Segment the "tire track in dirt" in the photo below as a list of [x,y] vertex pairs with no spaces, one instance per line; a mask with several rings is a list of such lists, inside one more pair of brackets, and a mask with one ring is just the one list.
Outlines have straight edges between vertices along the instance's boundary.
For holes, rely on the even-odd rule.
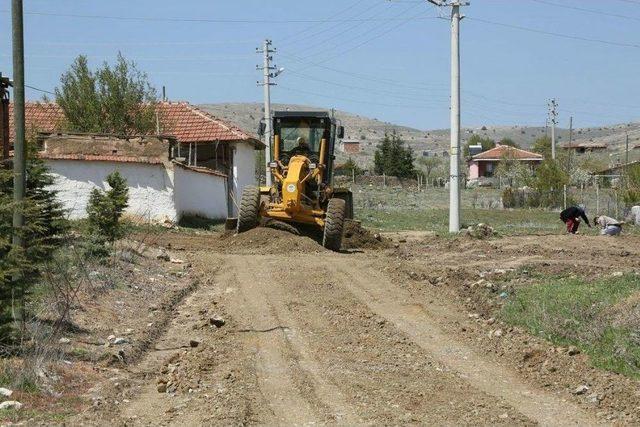
[[559,400],[557,396],[534,388],[522,382],[514,372],[481,356],[442,330],[434,319],[435,315],[442,316],[442,309],[437,313],[430,313],[429,309],[415,301],[408,292],[395,285],[381,274],[375,274],[375,266],[333,262],[327,268],[333,266],[336,278],[374,312],[390,321],[400,330],[407,334],[413,341],[426,350],[442,363],[455,371],[477,388],[489,394],[505,400],[521,413],[543,425],[593,425],[598,423],[594,418],[572,403]]
[[361,422],[346,402],[338,388],[326,379],[317,361],[311,357],[300,328],[285,306],[287,299],[282,293],[278,283],[281,279],[281,271],[275,263],[264,260],[260,263],[256,263],[256,256],[237,256],[227,257],[225,261],[233,267],[237,289],[236,295],[230,299],[232,309],[236,315],[242,313],[244,327],[243,331],[245,346],[256,355],[258,382],[261,390],[273,412],[274,422],[288,425],[320,422],[327,423],[352,424]]

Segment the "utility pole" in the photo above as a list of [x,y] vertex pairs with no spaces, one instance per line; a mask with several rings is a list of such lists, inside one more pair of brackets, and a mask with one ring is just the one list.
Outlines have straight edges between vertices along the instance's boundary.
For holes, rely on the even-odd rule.
[[551,125],[551,139],[552,159],[556,160],[556,147],[555,130],[555,126],[557,123],[557,115],[558,117],[557,108],[558,105],[555,99],[552,99],[549,104],[549,113]]
[[276,83],[271,82],[271,78],[277,77],[284,69],[278,69],[277,66],[271,66],[270,63],[273,60],[272,53],[276,52],[275,48],[271,48],[272,44],[271,40],[265,39],[262,49],[256,47],[256,53],[263,53],[263,67],[256,66],[256,69],[263,71],[263,82],[258,82],[258,86],[263,86],[264,96],[264,109],[265,131],[264,135],[265,151],[266,186],[271,186],[272,180],[271,171],[269,164],[271,161],[271,148],[272,126],[271,113],[270,86],[276,85]]
[[12,85],[12,83],[8,77],[3,77],[1,72],[0,74],[0,137],[2,149],[2,159],[6,161],[9,157],[10,146],[9,139],[9,89]]
[[628,132],[626,132],[625,147],[625,165],[629,165],[629,137]]
[[460,22],[463,17],[460,13],[460,6],[469,6],[469,2],[454,1],[446,2],[439,0],[427,0],[432,4],[442,7],[446,6],[451,8],[451,106],[450,117],[451,121],[450,138],[450,179],[449,183],[450,191],[449,228],[449,233],[458,233],[460,229],[460,127],[460,59],[459,36]]
[[25,150],[25,98],[24,75],[24,51],[23,28],[23,0],[12,0],[13,65],[14,85],[14,127],[15,131],[13,172],[14,176],[14,192],[13,237],[13,245],[23,246],[21,231],[24,225],[23,204],[25,193],[25,171],[26,167]]
[[569,148],[568,153],[567,159],[568,157],[568,169],[570,172],[571,168],[572,152],[573,122],[573,118],[574,117],[570,116],[569,125],[569,140],[568,144]]

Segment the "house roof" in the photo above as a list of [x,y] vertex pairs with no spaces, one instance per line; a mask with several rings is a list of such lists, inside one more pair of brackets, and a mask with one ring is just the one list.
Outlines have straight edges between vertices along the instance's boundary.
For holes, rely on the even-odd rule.
[[640,160],[636,160],[625,164],[620,164],[603,169],[594,173],[596,175],[605,175],[612,174],[617,171],[621,171],[622,169],[636,165],[640,165]]
[[[157,105],[163,126],[162,133],[174,136],[180,143],[201,142],[199,143],[214,142],[246,141],[258,148],[263,148],[262,142],[244,131],[213,116],[191,105],[187,102],[162,102]],[[55,103],[26,102],[25,107],[25,122],[27,130],[34,129],[40,132],[51,133],[59,132],[65,119],[62,109]],[[9,110],[10,118],[10,141],[14,140],[13,111],[13,104],[10,104]]]
[[127,163],[158,164],[163,164],[162,159],[153,157],[133,156],[103,155],[68,154],[53,154],[45,152],[40,152],[39,157],[43,159],[52,160],[68,160],[91,161],[101,161],[110,162]]
[[471,160],[478,161],[499,161],[506,157],[507,158],[525,161],[542,161],[544,157],[540,154],[505,145],[498,145],[493,148],[478,154],[472,157]]
[[609,147],[606,143],[592,142],[576,142],[569,144],[570,143],[564,144],[561,147],[565,149],[605,149]]

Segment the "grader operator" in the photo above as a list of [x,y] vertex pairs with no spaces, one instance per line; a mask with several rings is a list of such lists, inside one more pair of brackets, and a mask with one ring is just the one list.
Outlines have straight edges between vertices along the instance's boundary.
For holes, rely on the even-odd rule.
[[[333,168],[335,144],[336,138],[343,138],[344,130],[325,112],[296,112],[286,111],[273,113],[273,157],[269,164],[273,184],[269,187],[246,187],[243,193],[238,214],[237,233],[244,232],[257,226],[262,218],[269,218],[293,224],[302,224],[320,227],[323,232],[323,246],[337,252],[341,246],[345,219],[353,219],[352,193],[348,190],[335,188],[333,184]],[[264,126],[261,124],[260,134],[264,134]]]

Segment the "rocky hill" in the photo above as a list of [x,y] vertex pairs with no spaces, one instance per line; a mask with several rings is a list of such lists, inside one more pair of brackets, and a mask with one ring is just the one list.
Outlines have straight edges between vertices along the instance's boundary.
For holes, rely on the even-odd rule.
[[[449,129],[422,130],[395,124],[343,111],[336,110],[335,115],[345,127],[345,139],[360,141],[361,152],[353,157],[363,166],[371,164],[376,145],[385,133],[396,130],[414,150],[417,156],[430,155],[441,156],[443,152],[448,151],[449,141]],[[640,144],[640,123],[630,123],[605,126],[574,129],[574,142],[600,142],[608,145],[610,153],[618,153],[624,149],[625,135],[629,134],[631,148]],[[199,107],[222,119],[229,121],[248,131],[255,131],[263,114],[263,105],[259,103],[226,103],[222,104],[204,104]],[[535,140],[548,131],[543,127],[515,126],[483,126],[474,128],[462,128],[462,142],[475,134],[498,141],[503,138],[510,138],[524,148],[530,147]],[[329,108],[288,104],[273,104],[273,110],[329,110]],[[559,145],[569,141],[569,129],[558,128],[557,132]],[[338,159],[343,160],[348,157],[345,153],[337,152]],[[637,154],[640,150],[635,150],[633,158]]]

